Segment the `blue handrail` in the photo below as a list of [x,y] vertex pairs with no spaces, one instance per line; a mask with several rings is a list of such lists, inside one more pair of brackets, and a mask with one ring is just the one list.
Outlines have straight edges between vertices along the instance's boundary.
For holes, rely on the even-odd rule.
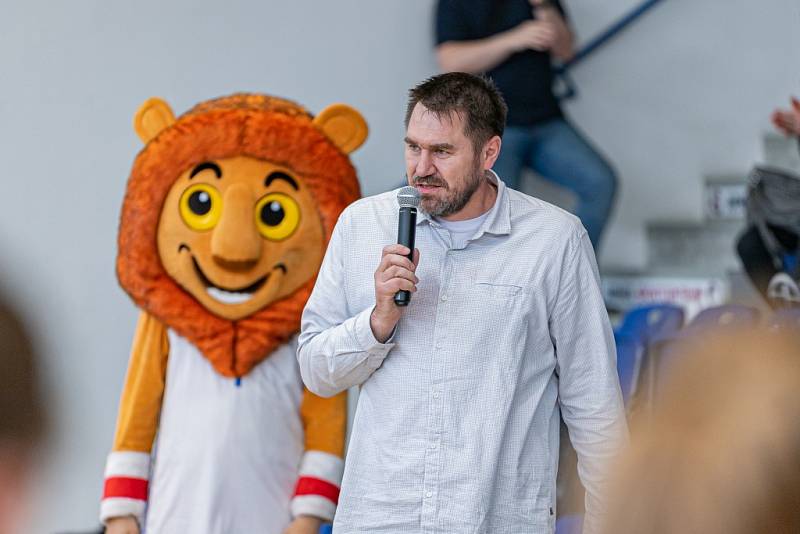
[[571,59],[560,66],[556,67],[556,73],[564,83],[566,90],[560,97],[566,99],[571,98],[577,95],[577,89],[571,79],[568,75],[568,71],[605,44],[626,28],[631,24],[649,11],[663,0],[646,0],[624,15],[610,26],[579,49]]

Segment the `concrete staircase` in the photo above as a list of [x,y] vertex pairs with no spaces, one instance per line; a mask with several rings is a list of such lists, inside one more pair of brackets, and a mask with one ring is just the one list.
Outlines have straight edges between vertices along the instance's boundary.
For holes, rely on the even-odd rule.
[[[736,303],[762,308],[767,307],[745,275],[735,250],[736,240],[745,227],[745,207],[747,172],[736,175],[712,175],[705,178],[705,207],[703,221],[653,221],[647,225],[648,265],[644,272],[630,274],[604,273],[603,280],[605,295],[611,309],[624,309],[635,304],[656,300],[670,301],[685,306],[690,317],[705,307],[726,303]],[[794,170],[800,174],[800,154],[795,140],[769,133],[762,138],[763,160],[757,163]]]

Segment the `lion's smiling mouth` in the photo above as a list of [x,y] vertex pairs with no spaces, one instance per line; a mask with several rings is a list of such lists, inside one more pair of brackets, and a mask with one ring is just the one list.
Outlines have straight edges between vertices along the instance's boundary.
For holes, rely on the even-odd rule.
[[[234,305],[246,302],[252,298],[256,292],[262,288],[269,279],[272,272],[266,274],[247,286],[237,288],[223,287],[212,282],[205,274],[194,256],[187,245],[181,244],[179,247],[179,252],[185,249],[190,255],[195,272],[198,278],[203,284],[208,295],[215,300],[224,304]],[[286,275],[287,269],[283,263],[278,263],[273,267],[272,271],[279,269]]]

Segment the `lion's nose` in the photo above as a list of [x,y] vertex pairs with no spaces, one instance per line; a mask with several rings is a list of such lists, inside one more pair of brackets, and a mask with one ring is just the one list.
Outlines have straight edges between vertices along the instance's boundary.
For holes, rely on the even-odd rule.
[[226,189],[223,199],[222,212],[219,222],[213,231],[211,242],[211,250],[214,261],[226,269],[249,269],[260,259],[262,251],[262,240],[255,225],[254,211],[255,199],[251,188],[244,184],[234,184]]

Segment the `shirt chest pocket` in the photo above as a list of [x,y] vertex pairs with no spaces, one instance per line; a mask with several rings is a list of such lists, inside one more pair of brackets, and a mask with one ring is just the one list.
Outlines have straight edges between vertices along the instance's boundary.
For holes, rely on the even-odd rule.
[[515,283],[504,283],[493,281],[479,281],[481,280],[475,282],[476,290],[480,296],[490,298],[504,298],[514,300],[512,299],[520,298],[524,292],[522,286]]
[[464,285],[465,293],[462,301],[454,312],[468,324],[462,325],[471,332],[476,334],[485,329],[485,335],[491,339],[498,334],[517,332],[524,329],[526,318],[526,305],[528,293],[523,285],[515,281],[478,279]]
[[515,281],[478,278],[463,283],[461,298],[456,302],[444,302],[447,320],[442,322],[442,327],[448,329],[447,338],[451,340],[453,359],[451,369],[458,369],[461,374],[477,381],[470,386],[480,388],[490,384],[492,388],[509,380],[509,375],[515,373],[519,367],[528,335],[529,314],[526,309],[530,294],[523,285]]

